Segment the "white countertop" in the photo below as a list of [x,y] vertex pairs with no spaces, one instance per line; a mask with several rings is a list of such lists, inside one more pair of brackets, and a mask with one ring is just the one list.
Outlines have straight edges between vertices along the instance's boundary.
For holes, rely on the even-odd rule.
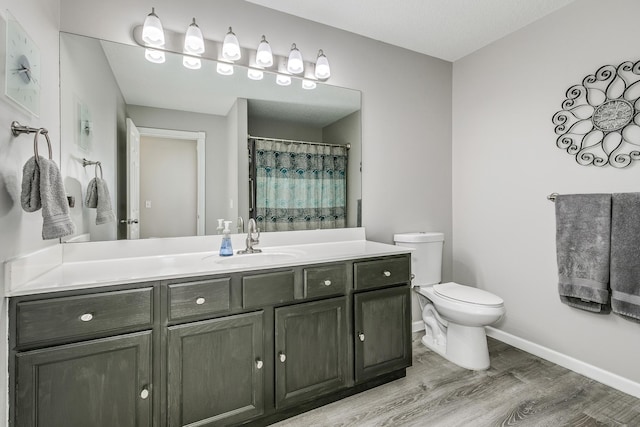
[[329,262],[410,253],[410,249],[403,247],[363,240],[346,241],[262,247],[263,252],[259,254],[234,255],[230,257],[222,257],[216,252],[194,252],[179,254],[160,255],[63,262],[35,278],[6,290],[7,297],[77,289],[93,288],[120,284],[162,280],[183,277],[218,274]]

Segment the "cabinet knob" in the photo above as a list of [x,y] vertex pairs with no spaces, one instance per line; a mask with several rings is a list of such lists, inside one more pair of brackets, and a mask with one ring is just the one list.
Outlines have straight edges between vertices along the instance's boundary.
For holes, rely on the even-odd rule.
[[93,318],[93,314],[91,313],[85,313],[80,316],[80,320],[84,322],[88,322],[92,320]]
[[389,277],[391,276],[391,272],[386,270],[383,273],[383,274],[385,277]]
[[262,369],[263,365],[263,361],[259,359],[257,359],[256,362],[256,368],[258,369]]
[[140,397],[143,399],[147,399],[149,396],[149,391],[146,386],[141,390],[140,395]]
[[364,333],[360,333],[359,332],[358,337],[361,342],[364,342],[365,341],[365,337]]
[[329,279],[325,280],[324,280],[323,284],[326,286],[330,286],[332,284],[331,280],[327,280]]
[[201,305],[205,303],[205,298],[201,297],[200,297],[196,299],[196,303],[197,305]]
[[286,360],[286,355],[284,353],[280,352],[279,354],[279,358],[280,362],[284,363]]

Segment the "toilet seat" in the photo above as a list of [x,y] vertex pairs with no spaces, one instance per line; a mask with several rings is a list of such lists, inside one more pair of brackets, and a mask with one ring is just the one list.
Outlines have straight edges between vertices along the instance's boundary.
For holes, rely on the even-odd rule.
[[432,285],[434,292],[440,297],[462,303],[490,307],[499,307],[503,306],[504,302],[501,298],[489,292],[476,288],[462,285],[452,282]]

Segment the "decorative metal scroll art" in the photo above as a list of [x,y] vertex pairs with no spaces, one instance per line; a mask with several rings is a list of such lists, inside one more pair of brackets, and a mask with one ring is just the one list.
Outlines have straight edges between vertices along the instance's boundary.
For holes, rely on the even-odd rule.
[[635,160],[640,160],[640,61],[635,63],[628,61],[616,66],[606,65],[598,69],[594,74],[586,76],[581,83],[568,88],[566,98],[562,103],[562,109],[552,117],[557,136],[556,145],[571,155],[582,165],[604,166],[608,164],[617,168],[623,168],[629,165]]

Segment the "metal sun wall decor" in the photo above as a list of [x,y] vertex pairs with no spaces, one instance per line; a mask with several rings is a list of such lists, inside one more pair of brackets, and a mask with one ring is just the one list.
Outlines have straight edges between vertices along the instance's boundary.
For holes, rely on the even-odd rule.
[[623,168],[630,165],[635,160],[640,160],[640,61],[636,62],[626,61],[617,66],[607,65],[601,67],[594,74],[588,75],[583,79],[582,84],[577,84],[569,88],[566,93],[566,98],[562,103],[562,110],[555,113],[552,120],[558,137],[556,141],[557,146],[573,156],[580,165],[604,166],[608,164],[617,168]]

